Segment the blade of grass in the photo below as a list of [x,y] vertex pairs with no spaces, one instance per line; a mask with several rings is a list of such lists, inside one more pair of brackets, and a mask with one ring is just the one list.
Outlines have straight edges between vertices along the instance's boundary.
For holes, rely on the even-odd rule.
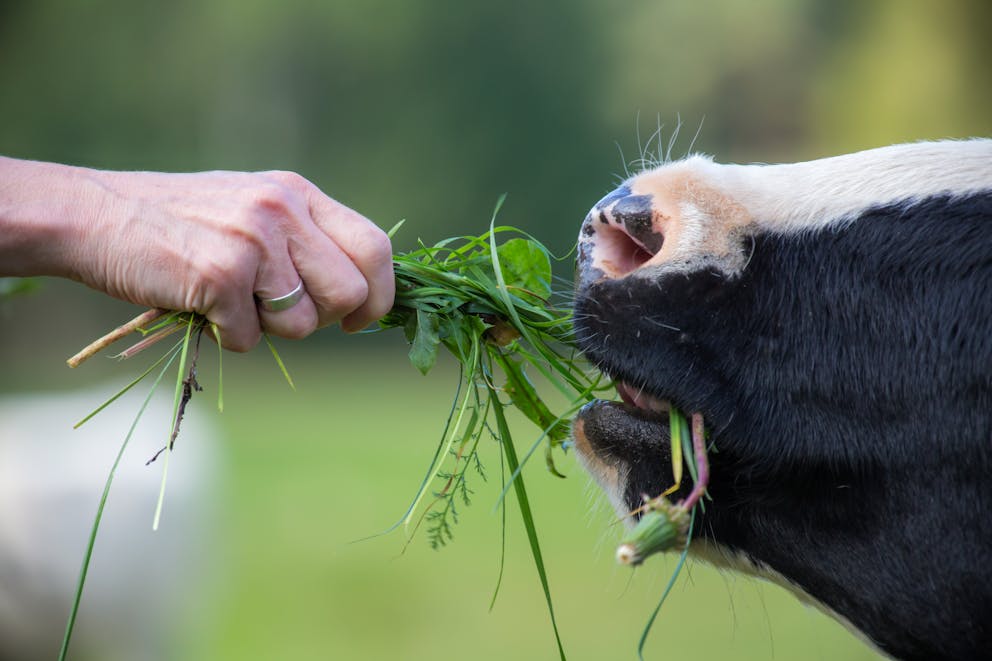
[[59,656],[59,661],[64,661],[67,654],[80,604],[96,539],[104,510],[115,475],[123,455],[136,428],[160,382],[180,351],[178,344],[154,364],[153,368],[168,358],[152,385],[130,427],[110,469],[97,509],[85,552],[73,602],[67,622],[65,634]]
[[681,415],[674,415],[671,411],[669,415],[671,442],[670,441],[671,453],[671,460],[675,490],[680,486],[683,473],[683,461],[681,433],[682,427],[679,419]]
[[295,385],[279,354],[278,353],[268,334],[263,334],[263,336],[269,349],[273,356],[282,374],[292,389],[295,390]]
[[682,455],[688,468],[691,478],[695,484],[698,480],[697,470],[692,443],[692,436],[688,420],[681,412],[674,410],[673,411],[680,427],[680,438],[682,446]]
[[[547,436],[547,430],[537,438],[537,439],[528,450],[523,459],[511,475],[509,481],[505,483],[504,487],[497,499],[496,507],[500,506],[504,500],[514,482],[530,458],[540,446]],[[557,419],[556,422],[567,419],[573,414],[577,412],[585,403],[577,404],[570,408]]]
[[[561,661],[565,661],[566,658],[557,626],[547,575],[537,535],[534,521],[522,475],[521,473],[513,482],[519,505],[523,522],[526,530],[532,554],[545,596],[552,625]],[[487,381],[487,385],[493,404],[493,409],[501,444],[504,449],[508,467],[515,473],[519,464],[503,409],[493,385]]]
[[[498,506],[501,514],[500,539],[501,543],[500,550],[497,579],[496,583],[489,607],[490,613],[495,605],[500,589],[504,572],[505,562],[506,538],[506,511],[505,502],[501,502]],[[502,444],[500,444],[500,457],[501,481],[505,483],[505,459],[502,448]]]
[[218,327],[215,323],[210,322],[210,327],[217,345],[218,349],[218,411],[223,413],[223,370],[222,366],[223,360],[223,349]]
[[[177,374],[177,381],[175,390],[172,420],[175,421],[178,414],[189,351],[195,321],[191,318],[187,323],[187,327],[180,353],[180,362]],[[161,485],[152,525],[153,532],[158,530],[167,482],[169,462],[172,452],[174,422],[171,426],[166,443]]]
[[74,425],[73,428],[77,429],[98,414],[140,382],[147,376],[171,354],[179,348],[181,342],[175,345],[140,375],[95,409]]
[[672,486],[660,495],[666,496],[677,491],[681,486],[681,482],[684,468],[683,461],[683,447],[682,432],[684,419],[677,409],[670,409],[669,414],[670,445],[671,459],[671,464],[674,482]]

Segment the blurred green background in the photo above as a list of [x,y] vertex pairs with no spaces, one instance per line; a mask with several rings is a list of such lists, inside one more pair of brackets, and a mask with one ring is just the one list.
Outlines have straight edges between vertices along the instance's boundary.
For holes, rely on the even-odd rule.
[[[727,162],[802,160],[901,141],[992,134],[992,4],[984,0],[795,0],[462,2],[436,0],[341,2],[230,0],[157,2],[0,1],[0,154],[115,169],[292,169],[385,227],[407,218],[396,247],[484,230],[497,195],[510,194],[500,221],[528,229],[561,254],[569,250],[585,212],[637,158],[660,120],[666,142],[681,117],[674,156],[693,148]],[[452,365],[423,378],[406,363],[402,337],[350,337],[330,329],[298,345],[280,344],[299,387],[290,393],[263,350],[225,361],[227,411],[218,418],[226,467],[215,552],[223,566],[206,595],[189,604],[165,658],[204,659],[554,658],[553,637],[514,502],[510,502],[506,574],[498,602],[488,611],[499,558],[498,463],[490,460],[490,483],[481,482],[449,548],[433,553],[421,536],[405,548],[402,532],[353,545],[348,543],[383,529],[402,513],[430,457],[456,381]],[[617,535],[604,502],[569,458],[569,479],[559,482],[535,463],[527,473],[566,650],[575,659],[629,658],[674,560],[655,560],[633,575],[614,566],[611,550]],[[648,658],[869,659],[875,654],[837,624],[773,586],[693,564],[680,580],[651,638]],[[100,363],[69,373],[63,358],[137,310],[70,283],[47,282],[40,292],[0,306],[0,366],[3,392],[77,388],[134,368]],[[214,416],[204,397],[192,414]]]

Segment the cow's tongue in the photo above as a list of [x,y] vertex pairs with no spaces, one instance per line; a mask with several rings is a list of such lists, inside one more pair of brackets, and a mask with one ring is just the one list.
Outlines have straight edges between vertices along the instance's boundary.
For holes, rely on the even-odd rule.
[[625,382],[617,382],[616,387],[618,393],[622,401],[629,406],[640,409],[660,413],[664,413],[670,411],[670,403],[653,396]]

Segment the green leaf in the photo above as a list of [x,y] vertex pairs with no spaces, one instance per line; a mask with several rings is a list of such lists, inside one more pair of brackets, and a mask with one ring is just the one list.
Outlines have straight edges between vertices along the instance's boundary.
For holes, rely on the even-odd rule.
[[542,299],[548,298],[551,294],[551,265],[549,256],[543,248],[534,242],[523,238],[514,238],[500,245],[497,250],[499,260],[507,286],[520,289]]
[[437,316],[418,309],[416,317],[416,332],[409,353],[410,362],[425,376],[434,365],[436,361],[440,341],[438,333],[439,323]]

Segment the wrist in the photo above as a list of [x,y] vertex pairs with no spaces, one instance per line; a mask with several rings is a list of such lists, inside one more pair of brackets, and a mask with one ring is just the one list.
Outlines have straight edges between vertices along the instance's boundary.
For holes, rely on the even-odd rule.
[[85,272],[92,270],[93,242],[99,242],[100,230],[113,199],[104,182],[106,173],[86,168],[0,157],[0,275],[52,275],[86,280]]

